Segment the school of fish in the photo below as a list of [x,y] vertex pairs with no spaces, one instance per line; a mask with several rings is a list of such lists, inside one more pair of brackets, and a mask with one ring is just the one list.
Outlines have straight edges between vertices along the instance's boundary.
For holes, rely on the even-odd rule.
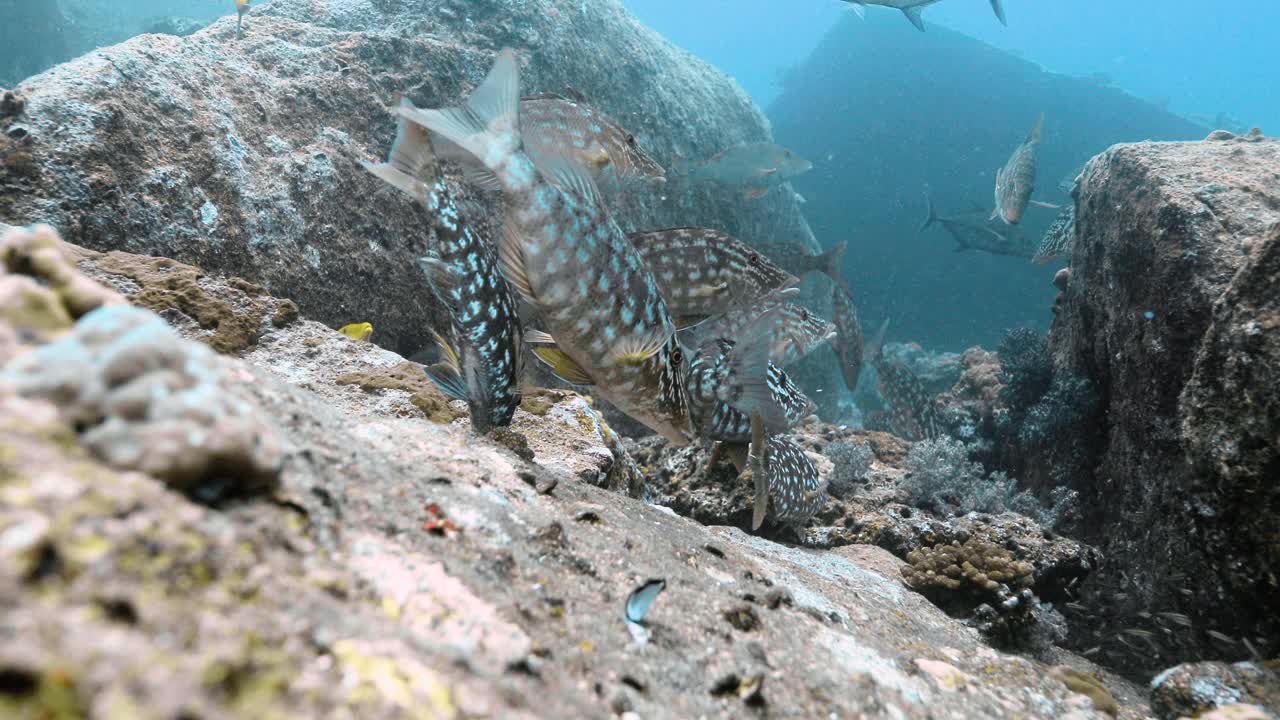
[[[800,526],[822,507],[826,484],[803,449],[785,436],[817,408],[784,369],[830,342],[847,389],[856,389],[866,354],[874,366],[894,431],[912,440],[933,437],[940,431],[931,399],[907,367],[888,361],[883,351],[885,324],[866,350],[854,298],[841,272],[846,241],[818,253],[788,253],[781,263],[722,230],[689,226],[623,233],[605,202],[601,184],[665,184],[672,177],[626,128],[572,89],[522,96],[517,56],[509,48],[499,53],[484,81],[458,107],[418,108],[405,98],[392,110],[398,130],[385,162],[364,162],[367,171],[423,206],[431,219],[432,250],[420,259],[426,288],[448,312],[447,322],[433,324],[440,359],[423,370],[445,394],[467,403],[473,429],[481,433],[510,424],[520,402],[527,354],[560,380],[590,391],[675,445],[711,444],[710,466],[725,454],[753,485],[753,530],[770,520],[778,526]],[[997,174],[994,209],[939,217],[930,200],[924,228],[940,224],[965,248],[1021,257],[1055,256],[1060,247],[1037,247],[1016,228],[1034,192],[1036,157],[1044,116]],[[675,156],[674,177],[693,187],[709,182],[750,202],[813,168],[813,163],[772,142],[745,142],[696,162]],[[487,238],[465,219],[437,160],[456,162],[471,183],[502,194],[501,236]],[[829,321],[793,301],[803,278],[816,272],[831,279],[833,318]],[[897,7],[922,31],[921,10],[939,0],[869,0],[852,4]],[[341,329],[353,339],[368,340],[373,326],[363,322]],[[1000,0],[990,0],[1000,22],[1006,22]],[[241,20],[249,0],[236,0]]]

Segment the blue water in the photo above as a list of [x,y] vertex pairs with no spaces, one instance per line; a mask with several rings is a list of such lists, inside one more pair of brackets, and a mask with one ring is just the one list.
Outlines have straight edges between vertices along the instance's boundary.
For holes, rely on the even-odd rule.
[[[1051,71],[1070,74],[1106,73],[1123,90],[1162,103],[1179,114],[1212,118],[1221,111],[1237,118],[1247,127],[1257,125],[1274,133],[1280,126],[1280,56],[1275,49],[1280,40],[1280,3],[1273,0],[1244,0],[1228,3],[1181,0],[1004,0],[1010,27],[1000,26],[986,0],[945,0],[924,10],[925,25],[948,27],[1042,65]],[[836,21],[853,11],[840,0],[623,0],[628,9],[674,42],[730,74],[764,107],[780,93],[779,72],[802,61]],[[868,12],[901,15],[897,11],[873,7]]]

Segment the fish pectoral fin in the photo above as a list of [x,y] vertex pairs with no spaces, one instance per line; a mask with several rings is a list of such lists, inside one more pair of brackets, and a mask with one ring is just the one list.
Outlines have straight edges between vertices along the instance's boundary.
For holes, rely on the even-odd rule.
[[716,284],[711,284],[695,286],[690,289],[690,295],[699,298],[714,298],[719,296],[723,293],[728,290],[729,286],[727,282]]
[[615,365],[629,365],[633,366],[642,364],[662,349],[667,343],[671,335],[663,328],[659,327],[646,334],[635,336],[630,336],[619,341],[609,352],[609,360]]
[[448,398],[466,401],[468,397],[468,387],[462,377],[455,370],[446,363],[438,363],[425,369],[425,374]]
[[769,192],[769,188],[752,187],[747,189],[744,193],[745,199],[750,200],[757,199],[765,195]]
[[763,523],[767,514],[769,494],[767,444],[767,437],[762,416],[755,412],[752,416],[752,437],[748,455],[749,465],[754,487],[754,495],[752,525],[752,531],[758,530]]
[[538,347],[532,349],[535,356],[550,368],[555,375],[566,382],[576,385],[594,385],[594,379],[575,361],[563,351],[556,348]]
[[557,343],[553,336],[543,331],[535,329],[524,329],[524,338],[525,342],[531,345],[545,346],[554,347]]
[[672,317],[672,321],[678,330],[684,330],[698,325],[708,319],[707,315],[697,314],[699,315],[680,315]]
[[441,353],[441,363],[448,366],[456,375],[461,376],[461,363],[458,355],[452,346],[443,336],[432,330],[432,335]]
[[417,178],[395,167],[390,163],[371,163],[363,160],[359,163],[369,172],[391,186],[420,201],[427,197],[424,183]]
[[530,283],[524,247],[524,240],[517,229],[514,221],[509,218],[503,223],[503,236],[499,244],[499,264],[501,273],[504,277],[524,300],[534,306],[539,307]]
[[758,175],[766,177],[776,174],[778,171],[778,167],[773,167],[769,168],[760,168],[755,171]]
[[850,0],[851,8],[858,17],[865,20],[866,12],[864,4],[858,0]]
[[440,300],[447,304],[446,295],[459,284],[459,276],[452,266],[435,257],[429,256],[423,256],[418,259],[419,266],[427,276]]

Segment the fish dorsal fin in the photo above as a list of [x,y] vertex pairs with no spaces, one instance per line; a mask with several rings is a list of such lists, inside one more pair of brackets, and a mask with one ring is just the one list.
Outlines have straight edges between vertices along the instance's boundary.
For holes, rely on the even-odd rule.
[[488,75],[461,107],[438,109],[418,109],[403,101],[396,110],[397,114],[441,136],[450,142],[440,144],[439,148],[445,156],[453,153],[455,148],[483,163],[492,171],[520,146],[519,121],[519,71],[514,52],[508,48],[499,53]]
[[1008,25],[1005,11],[1002,4],[1002,0],[990,0],[990,3],[997,18],[1001,24],[1007,27]]
[[1045,113],[1041,112],[1038,117],[1036,123],[1028,134],[1025,140],[1025,144],[1036,144],[1040,142],[1045,118]]
[[769,494],[768,467],[768,439],[765,429],[765,423],[760,413],[753,413],[751,420],[751,443],[749,447],[748,458],[754,489],[752,530],[758,530],[763,523],[767,513]]
[[666,328],[659,326],[645,333],[636,335],[629,335],[617,341],[608,354],[610,362],[617,365],[634,366],[642,364],[665,347],[670,339],[671,334]]
[[584,104],[588,103],[587,99],[584,93],[573,87],[567,84],[562,86],[561,91],[564,97],[575,103]]
[[536,347],[532,349],[535,356],[550,368],[555,375],[566,382],[576,385],[594,385],[594,380],[579,364],[558,348],[542,347]]
[[922,17],[922,6],[912,6],[900,9],[907,18],[919,31],[924,32],[925,28]]

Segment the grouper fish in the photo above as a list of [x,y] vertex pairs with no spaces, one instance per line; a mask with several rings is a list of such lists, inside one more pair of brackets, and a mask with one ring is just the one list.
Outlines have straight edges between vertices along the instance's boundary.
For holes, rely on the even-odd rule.
[[760,299],[750,305],[715,316],[688,331],[698,345],[716,338],[740,339],[745,330],[768,312],[775,311],[772,322],[763,330],[764,335],[761,339],[767,346],[769,360],[781,367],[788,367],[836,336],[836,327],[806,308],[781,300],[785,296],[776,293]]
[[513,50],[503,49],[488,75],[462,107],[432,110],[401,106],[398,115],[451,141],[445,146],[483,164],[506,197],[504,232],[498,251],[502,273],[522,298],[540,315],[556,345],[535,351],[564,381],[590,386],[620,410],[680,446],[695,437],[689,422],[683,375],[683,355],[674,326],[652,273],[607,211],[590,174],[569,155],[552,154],[538,167],[523,150],[520,133],[518,64]]
[[656,183],[665,182],[665,171],[641,146],[636,136],[608,115],[586,103],[582,96],[545,93],[522,98],[519,105],[520,125],[525,151],[536,164],[543,164],[543,158],[567,154],[580,165],[590,170],[597,181],[609,173],[621,179],[638,179]]
[[850,291],[847,286],[839,284],[833,287],[832,297],[836,335],[832,340],[833,348],[839,360],[843,381],[849,391],[855,392],[863,363],[864,339],[856,308]]
[[521,324],[510,286],[500,274],[492,242],[478,234],[462,215],[444,179],[423,180],[433,156],[426,130],[401,117],[387,163],[363,163],[367,170],[385,182],[420,201],[430,213],[436,238],[436,256],[422,258],[421,263],[432,291],[450,313],[450,332],[435,335],[443,360],[425,370],[429,378],[448,396],[468,402],[473,430],[483,433],[494,427],[508,425],[520,400],[519,384],[523,354]]
[[752,529],[758,529],[767,518],[778,525],[797,527],[805,523],[825,505],[828,497],[826,479],[822,478],[804,450],[786,437],[761,437],[758,416],[754,425],[754,434],[749,457],[750,471],[755,487],[765,489],[767,500],[763,507],[758,502],[753,509]]
[[998,217],[1011,226],[1020,222],[1034,192],[1037,169],[1037,151],[1040,144],[1045,115],[1041,113],[1032,129],[1021,144],[1015,150],[1003,167],[997,171],[994,194],[995,208],[990,216],[993,220]]
[[941,427],[933,397],[929,394],[922,381],[906,366],[884,357],[883,345],[889,322],[885,320],[868,348],[870,360],[877,373],[878,390],[889,408],[892,428],[895,434],[912,441],[935,438],[941,434]]
[[799,279],[781,269],[762,253],[730,235],[710,228],[694,227],[680,227],[628,234],[628,238],[651,268],[671,314],[682,327],[730,310],[748,306],[778,290],[793,287],[799,283]]

